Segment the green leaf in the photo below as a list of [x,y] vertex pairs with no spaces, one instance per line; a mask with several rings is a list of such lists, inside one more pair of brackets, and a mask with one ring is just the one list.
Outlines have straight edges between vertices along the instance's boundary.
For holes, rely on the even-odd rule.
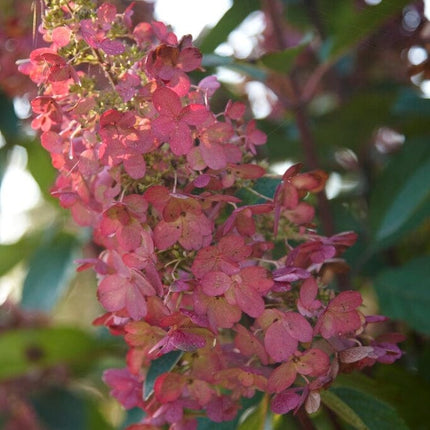
[[136,423],[141,421],[144,417],[145,413],[141,408],[137,407],[136,407],[126,411],[126,414],[123,422],[121,426],[121,430],[124,430],[129,426]]
[[153,361],[151,364],[145,379],[144,388],[144,400],[147,400],[152,393],[154,388],[155,381],[158,376],[171,370],[177,363],[183,354],[183,351],[172,351],[168,353]]
[[374,32],[379,27],[392,16],[402,11],[405,6],[410,4],[410,0],[382,0],[379,4],[365,7],[362,11],[358,12],[355,8],[354,2],[349,2],[351,10],[344,12],[345,19],[338,20],[333,39],[329,60],[335,60],[350,50],[354,46]]
[[46,392],[40,393],[33,398],[32,402],[38,416],[47,430],[113,430],[112,426],[108,424],[99,411],[96,404],[90,398],[86,397],[81,393],[73,393],[57,387]]
[[297,57],[303,50],[313,39],[313,34],[309,33],[295,46],[284,50],[279,52],[269,53],[260,58],[260,60],[264,66],[274,71],[282,73],[288,73],[291,68],[294,64]]
[[333,389],[329,391],[321,391],[321,400],[325,406],[326,406],[347,423],[351,425],[354,429],[361,430],[366,430],[367,427],[360,417],[347,403],[343,401],[343,398],[335,393]]
[[267,77],[267,72],[261,68],[253,65],[248,62],[238,60],[233,57],[226,56],[222,56],[217,54],[204,54],[202,62],[202,66],[206,68],[212,68],[221,66],[230,69],[248,76],[256,80],[261,81],[265,81]]
[[341,104],[335,109],[323,115],[314,118],[313,129],[320,153],[319,152],[320,159],[323,151],[331,147],[331,154],[330,163],[332,163],[333,152],[339,149],[339,146],[352,149],[358,153],[361,151],[362,144],[370,139],[375,129],[375,117],[379,123],[390,125],[390,108],[395,98],[392,88],[371,87],[357,92],[345,102]]
[[68,281],[74,272],[73,262],[78,248],[78,241],[74,236],[64,233],[58,233],[40,246],[32,257],[29,264],[29,269],[24,283],[21,306],[25,309],[44,311],[50,311],[55,305],[62,294],[68,286]]
[[18,263],[26,259],[32,254],[39,243],[40,237],[40,233],[31,235],[26,236],[20,240],[14,243],[5,245],[0,245],[0,276],[4,275]]
[[28,155],[27,168],[37,183],[45,199],[52,202],[56,201],[51,195],[49,191],[53,185],[56,177],[56,172],[52,165],[50,155],[41,145],[40,140],[29,140],[25,145]]
[[247,415],[238,428],[238,430],[264,430],[267,415],[268,411],[268,400],[265,396],[262,401]]
[[91,359],[94,354],[101,349],[100,343],[94,342],[94,339],[86,333],[80,330],[72,328],[39,328],[10,330],[0,335],[0,380],[16,377],[22,375],[31,371],[42,370],[54,365],[63,364],[80,367],[85,367],[91,364]]
[[[408,371],[397,365],[381,366],[376,367],[375,379],[377,384],[384,393],[384,395],[397,410],[412,429],[427,429],[430,421],[430,386],[428,382],[423,379],[422,375],[415,372]],[[426,366],[428,368],[428,361]]]
[[410,116],[426,117],[430,116],[430,100],[421,96],[417,92],[410,88],[403,88],[399,93],[398,97],[392,109],[393,113],[399,117]]
[[235,0],[232,6],[223,16],[218,22],[205,36],[199,45],[200,50],[204,53],[213,52],[216,48],[219,45],[226,40],[229,34],[252,12],[260,8],[260,2],[257,0]]
[[[351,421],[346,421],[357,429],[380,430],[407,430],[408,428],[403,419],[398,414],[396,410],[389,404],[369,394],[353,388],[341,387],[334,387],[324,394],[323,399],[329,393],[335,396],[341,403],[349,408],[359,420],[354,423]],[[347,418],[352,416],[348,413]],[[329,404],[326,405],[333,410]],[[344,420],[345,417],[340,415]]]
[[236,193],[237,197],[241,199],[243,204],[249,205],[267,203],[267,200],[259,196],[258,194],[262,195],[269,198],[273,198],[276,187],[280,184],[280,179],[273,178],[267,177],[262,177],[257,180],[253,188],[257,192],[254,193],[248,189],[242,188]]
[[402,150],[391,159],[381,175],[375,182],[370,199],[369,211],[370,223],[374,241],[373,247],[378,248],[389,245],[392,241],[400,237],[410,230],[418,226],[430,213],[430,174],[430,149],[427,139],[406,142]]
[[392,318],[404,320],[414,328],[419,331],[426,334],[430,334],[430,290],[428,287],[428,281],[430,278],[430,255],[426,255],[415,259],[401,267],[382,271],[375,280],[375,286],[379,299],[381,310],[386,314]]
[[0,130],[6,139],[6,140],[10,140],[16,137],[18,133],[19,129],[19,121],[15,113],[12,100],[4,94],[0,92]]

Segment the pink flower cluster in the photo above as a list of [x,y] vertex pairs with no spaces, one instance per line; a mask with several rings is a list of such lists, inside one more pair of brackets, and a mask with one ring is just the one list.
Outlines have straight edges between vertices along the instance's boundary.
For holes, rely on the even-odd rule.
[[[106,3],[97,8],[88,0],[52,3],[46,11],[43,32],[51,46],[34,50],[29,60],[19,68],[40,86],[40,95],[31,102],[36,115],[32,126],[41,131],[41,144],[49,151],[59,174],[52,192],[80,225],[93,227],[93,240],[103,249],[98,258],[82,261],[81,269],[93,267],[98,276],[98,299],[107,312],[95,322],[124,337],[129,347],[126,368],[107,370],[103,378],[124,408],[141,407],[146,413],[144,420],[132,429],[196,429],[196,416],[204,415],[216,422],[234,419],[240,406],[240,399],[260,391],[270,395],[272,411],[283,414],[304,406],[309,413],[319,409],[319,390],[328,387],[340,371],[372,365],[377,361],[389,363],[400,357],[397,334],[374,339],[364,332],[367,325],[385,318],[364,316],[359,308],[363,300],[357,291],[342,291],[339,295],[325,285],[321,272],[355,242],[355,233],[343,233],[328,238],[317,234],[313,227],[314,209],[306,200],[309,194],[323,190],[327,175],[320,171],[301,173],[301,165],[295,165],[283,175],[273,196],[264,196],[261,204],[244,204],[236,194],[241,188],[253,193],[253,183],[267,173],[254,159],[256,148],[267,140],[254,121],[244,121],[245,106],[238,102],[228,102],[223,112],[213,113],[209,101],[219,85],[214,75],[193,86],[187,73],[200,68],[202,55],[187,36],[179,40],[162,22],[131,24],[132,8],[120,14],[114,6]],[[172,351],[182,351],[176,365],[156,378],[152,391],[145,394],[146,377],[153,361]]]

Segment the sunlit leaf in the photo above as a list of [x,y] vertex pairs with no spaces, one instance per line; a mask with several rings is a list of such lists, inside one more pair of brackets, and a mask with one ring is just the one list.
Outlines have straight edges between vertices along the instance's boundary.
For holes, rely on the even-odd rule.
[[78,241],[74,236],[64,233],[60,233],[53,236],[46,242],[40,246],[30,260],[28,273],[24,283],[21,306],[26,309],[44,311],[50,311],[55,305],[68,286],[68,282],[71,276],[74,272],[74,267],[73,263],[78,247]]
[[203,56],[202,67],[209,68],[219,67],[221,66],[232,70],[245,75],[259,81],[265,81],[267,77],[267,72],[261,68],[253,65],[248,62],[238,60],[233,57],[223,56],[215,54],[207,54]]
[[231,31],[232,31],[252,12],[260,8],[260,2],[257,0],[235,0],[232,6],[223,16],[218,22],[205,36],[199,45],[200,50],[204,53],[213,52],[217,46],[226,40]]
[[303,50],[313,39],[313,35],[309,33],[295,46],[284,50],[279,52],[269,53],[263,56],[260,60],[264,66],[274,71],[282,73],[286,73],[290,70],[294,63],[297,57]]
[[33,234],[25,237],[14,243],[5,245],[0,245],[0,276],[4,275],[18,263],[28,258],[35,249],[39,243],[40,238],[40,234]]
[[0,380],[15,377],[39,369],[45,369],[53,365],[64,364],[80,366],[88,366],[94,353],[100,349],[101,345],[95,342],[93,338],[86,333],[74,328],[60,328],[53,328],[23,329],[11,330],[0,335]]
[[383,312],[392,318],[404,320],[414,328],[423,333],[430,334],[430,290],[428,287],[428,281],[430,278],[430,255],[426,255],[412,260],[402,267],[385,270],[375,279],[375,288],[378,294],[380,305]]
[[48,153],[41,145],[39,141],[29,140],[25,146],[28,154],[27,168],[38,185],[44,197],[49,200],[54,201],[53,197],[50,194],[50,190],[53,186],[56,175],[56,173],[51,163],[51,159]]
[[266,417],[268,412],[268,402],[267,397],[264,397],[262,401],[251,411],[241,423],[237,430],[264,430],[266,421]]

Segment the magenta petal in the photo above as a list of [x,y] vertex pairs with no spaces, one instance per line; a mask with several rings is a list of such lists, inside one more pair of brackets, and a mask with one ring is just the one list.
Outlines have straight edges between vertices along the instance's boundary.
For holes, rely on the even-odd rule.
[[271,409],[274,413],[281,414],[285,414],[296,408],[300,404],[301,396],[296,393],[291,391],[288,391],[275,395],[271,403]]
[[181,330],[179,329],[174,332],[171,336],[171,340],[175,348],[185,351],[193,351],[197,349],[202,348],[206,345],[206,341],[204,337],[195,333],[193,333],[186,329]]
[[99,45],[99,46],[106,54],[111,55],[117,55],[122,54],[125,50],[125,48],[122,42],[108,39],[104,39]]

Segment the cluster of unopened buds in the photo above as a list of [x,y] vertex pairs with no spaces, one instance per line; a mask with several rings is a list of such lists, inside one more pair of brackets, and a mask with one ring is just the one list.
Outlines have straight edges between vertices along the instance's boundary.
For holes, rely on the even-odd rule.
[[[244,121],[245,104],[229,101],[222,113],[211,112],[210,99],[220,85],[212,75],[193,85],[186,73],[201,68],[201,54],[187,35],[180,40],[161,22],[132,24],[132,6],[120,14],[114,5],[103,4],[97,8],[90,0],[50,0],[40,30],[49,46],[32,51],[29,61],[19,66],[40,87],[40,95],[31,102],[36,117],[31,125],[41,131],[41,144],[49,151],[59,175],[52,192],[80,225],[92,227],[94,241],[103,249],[98,258],[83,260],[81,268],[93,267],[98,276],[98,299],[107,312],[95,322],[124,337],[129,346],[126,369],[107,369],[103,378],[124,408],[141,407],[146,417],[132,429],[196,429],[198,415],[217,422],[234,419],[240,407],[240,399],[262,392],[270,396],[272,412],[283,414],[304,406],[309,413],[319,409],[321,390],[329,386],[339,372],[372,365],[376,362],[390,363],[402,356],[395,333],[375,339],[365,332],[367,325],[386,319],[378,316],[365,317],[359,309],[363,299],[357,291],[336,292],[325,284],[323,269],[339,259],[340,254],[355,242],[356,234],[348,232],[325,238],[314,231],[314,209],[306,200],[310,194],[323,190],[327,176],[321,171],[301,173],[301,165],[292,166],[281,178],[273,195],[262,196],[259,204],[244,204],[236,195],[241,188],[258,195],[252,185],[267,172],[254,159],[257,146],[265,144],[266,135],[257,129],[255,121]],[[158,376],[151,391],[145,390],[145,379],[152,362],[173,351],[180,351],[170,370]]]

